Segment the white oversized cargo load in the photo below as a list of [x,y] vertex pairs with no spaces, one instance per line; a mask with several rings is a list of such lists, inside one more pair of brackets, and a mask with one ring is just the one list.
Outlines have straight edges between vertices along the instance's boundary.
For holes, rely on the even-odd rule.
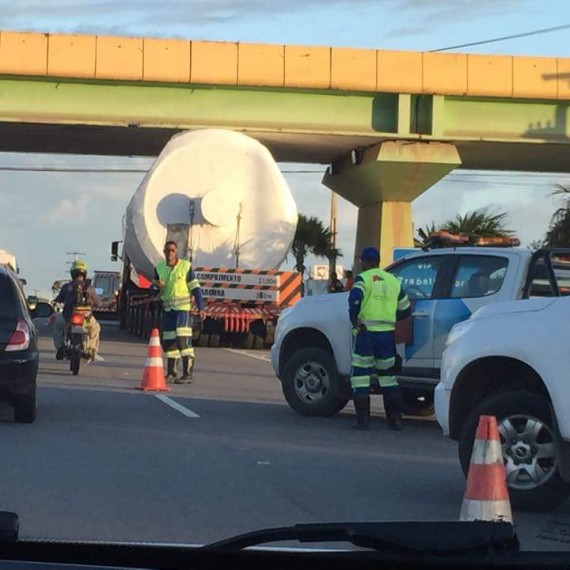
[[137,272],[151,280],[156,263],[163,258],[163,247],[166,240],[173,239],[182,247],[181,257],[189,254],[195,267],[223,267],[233,269],[277,269],[284,261],[294,236],[298,218],[297,209],[289,187],[267,148],[257,141],[237,132],[213,129],[180,133],[170,140],[154,163],[128,205],[125,219],[124,252]]
[[0,265],[6,265],[10,266],[13,271],[16,272],[18,268],[17,265],[16,257],[12,254],[6,251],[7,250],[0,249]]

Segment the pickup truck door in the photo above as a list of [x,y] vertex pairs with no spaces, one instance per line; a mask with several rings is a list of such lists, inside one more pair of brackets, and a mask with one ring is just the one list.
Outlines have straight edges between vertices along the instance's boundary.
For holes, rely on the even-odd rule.
[[447,269],[447,274],[450,278],[446,280],[442,294],[442,298],[438,300],[435,311],[433,334],[434,358],[434,365],[436,369],[440,368],[442,354],[445,348],[447,337],[454,325],[469,318],[474,312],[483,306],[490,303],[509,300],[516,298],[513,289],[518,282],[515,278],[518,268],[518,258],[513,255],[481,254],[463,254],[450,256],[450,263]]
[[402,368],[402,376],[423,376],[432,377],[434,372],[433,333],[434,319],[438,296],[445,281],[446,268],[452,255],[439,255],[424,255],[405,260],[389,268],[390,273],[398,277],[412,304],[412,317],[398,323],[396,330],[396,341],[398,352],[403,359]]

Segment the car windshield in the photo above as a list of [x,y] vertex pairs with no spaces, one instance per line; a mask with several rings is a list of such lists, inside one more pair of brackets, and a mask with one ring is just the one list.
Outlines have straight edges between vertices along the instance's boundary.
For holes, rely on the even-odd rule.
[[[568,0],[443,1],[439,0],[178,1],[0,0],[0,540],[3,511],[18,513],[21,539],[202,545],[265,528],[327,523],[511,521],[524,551],[570,551],[570,70]],[[297,527],[271,548],[358,549],[369,527],[319,530]]]

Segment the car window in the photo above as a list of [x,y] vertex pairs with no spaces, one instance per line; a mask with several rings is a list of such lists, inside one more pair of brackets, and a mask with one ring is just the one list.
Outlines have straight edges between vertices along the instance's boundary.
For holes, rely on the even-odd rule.
[[410,299],[426,299],[432,297],[434,288],[436,281],[438,272],[443,262],[442,256],[434,256],[430,257],[420,258],[410,260],[399,265],[391,269],[390,272],[399,279],[405,291]]
[[556,282],[561,296],[566,296],[570,295],[570,257],[559,254],[553,254],[551,258],[551,262]]
[[17,319],[19,315],[18,304],[18,300],[16,288],[12,280],[7,275],[0,273],[0,320],[9,320],[11,321]]
[[470,298],[490,296],[498,292],[502,287],[505,277],[508,265],[508,259],[503,257],[471,255],[473,256],[461,256],[459,259],[450,294],[450,298]]

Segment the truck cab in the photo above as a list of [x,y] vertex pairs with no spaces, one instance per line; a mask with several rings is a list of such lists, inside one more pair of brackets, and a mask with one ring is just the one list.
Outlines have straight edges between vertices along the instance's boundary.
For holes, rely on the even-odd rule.
[[94,310],[95,315],[103,315],[107,317],[117,316],[117,302],[119,293],[120,281],[120,272],[100,271],[95,270],[92,282],[92,284],[99,299],[100,304]]

